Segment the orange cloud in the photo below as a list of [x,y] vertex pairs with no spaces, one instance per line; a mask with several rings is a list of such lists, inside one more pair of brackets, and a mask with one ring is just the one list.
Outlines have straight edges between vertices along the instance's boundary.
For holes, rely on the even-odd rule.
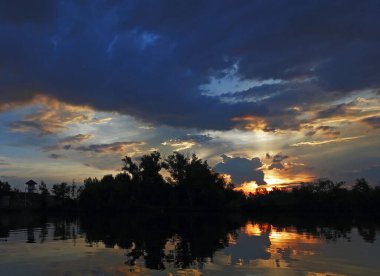
[[265,170],[265,182],[268,184],[259,185],[254,181],[245,182],[240,186],[235,188],[236,191],[241,191],[246,195],[259,193],[264,191],[265,192],[269,192],[276,188],[284,190],[288,190],[292,188],[296,187],[304,183],[312,182],[316,177],[311,172],[307,171],[298,172],[290,169],[291,170],[284,170],[280,171],[276,170]]
[[86,146],[81,146],[74,149],[85,152],[91,152],[109,154],[117,153],[123,155],[129,153],[127,154],[133,155],[137,153],[140,153],[142,151],[138,148],[146,144],[144,142],[136,141],[132,141],[128,142],[116,142],[108,144],[94,144]]
[[246,130],[263,130],[268,131],[270,130],[267,125],[266,121],[262,118],[250,115],[245,115],[247,116],[237,117],[233,117],[231,120],[235,122],[242,122],[243,124],[242,128]]
[[352,137],[348,137],[332,139],[328,140],[316,141],[309,141],[296,143],[291,146],[293,146],[297,147],[302,146],[316,146],[328,144],[334,143],[345,142],[354,140],[365,137],[366,136],[356,136]]
[[70,136],[66,137],[60,140],[60,143],[79,143],[92,138],[94,136],[90,134],[76,134],[78,135]]
[[10,124],[11,130],[15,132],[36,132],[40,135],[44,135],[62,132],[66,129],[68,125],[74,124],[95,123],[105,123],[111,120],[113,118],[95,118],[95,111],[88,106],[82,105],[71,105],[42,95],[37,95],[30,102],[15,103],[2,108],[14,108],[26,106],[34,106],[39,107],[37,111],[24,117],[23,120],[17,121]]
[[193,146],[197,144],[193,141],[184,141],[172,139],[168,141],[166,141],[162,143],[161,144],[165,146],[169,146],[174,148],[178,151],[188,149],[193,147]]

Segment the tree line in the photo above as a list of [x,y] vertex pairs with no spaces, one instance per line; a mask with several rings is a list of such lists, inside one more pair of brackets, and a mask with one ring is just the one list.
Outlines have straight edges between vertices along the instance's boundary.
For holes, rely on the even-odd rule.
[[[143,155],[137,162],[128,156],[122,159],[123,164],[121,173],[115,175],[105,175],[102,179],[92,178],[87,178],[81,186],[73,184],[62,183],[53,185],[51,195],[45,183],[41,182],[39,189],[42,209],[48,208],[48,197],[55,197],[55,208],[82,210],[104,211],[115,210],[119,211],[128,210],[142,210],[211,211],[229,210],[255,212],[329,212],[352,213],[380,213],[380,187],[372,188],[365,179],[357,179],[355,185],[351,188],[345,187],[344,182],[334,182],[328,179],[320,179],[312,183],[306,183],[290,190],[277,188],[269,191],[264,188],[257,189],[256,193],[247,195],[234,189],[234,185],[227,182],[223,175],[213,171],[206,161],[199,158],[194,154],[190,156],[175,152],[164,159],[159,152],[155,151],[149,154]],[[8,183],[0,181],[0,193],[9,193],[11,189]]]
[[272,191],[260,190],[253,195],[248,196],[242,207],[248,211],[265,212],[283,212],[314,213],[334,214],[345,215],[350,215],[354,214],[362,216],[375,216],[380,217],[380,187],[371,187],[364,178],[356,179],[355,183],[351,188],[347,188],[344,182],[334,182],[328,179],[320,179],[314,182],[304,184],[294,188],[290,191],[274,188]]
[[[245,196],[242,193],[234,191],[221,175],[213,171],[206,161],[199,159],[194,153],[191,157],[175,152],[163,160],[159,152],[155,151],[147,155],[142,156],[139,163],[135,162],[127,155],[123,160],[123,165],[122,172],[114,177],[110,175],[105,176],[101,179],[91,178],[86,179],[78,199],[80,205],[87,209],[95,209],[99,210],[112,209],[126,209],[146,207],[159,207],[167,209],[184,210],[207,210],[238,209]],[[167,176],[164,178],[161,170],[165,171]]]

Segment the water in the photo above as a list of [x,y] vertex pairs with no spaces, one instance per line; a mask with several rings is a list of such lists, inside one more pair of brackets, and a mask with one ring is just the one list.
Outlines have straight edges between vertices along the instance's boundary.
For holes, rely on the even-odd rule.
[[238,215],[180,215],[176,214],[156,216],[136,215],[65,217],[47,217],[28,214],[29,215],[0,215],[0,275],[309,275],[380,275],[380,243],[378,239],[380,231],[379,225],[369,221],[334,220],[330,221],[311,219],[266,219],[245,218]]

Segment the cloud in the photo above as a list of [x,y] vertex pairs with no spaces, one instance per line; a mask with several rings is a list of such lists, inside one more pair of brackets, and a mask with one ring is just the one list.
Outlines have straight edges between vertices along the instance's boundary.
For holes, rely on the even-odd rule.
[[[289,158],[289,156],[279,153],[275,155],[274,155],[272,159],[272,162],[268,168],[268,170],[276,169],[281,170],[285,168],[282,162],[284,160],[288,158]],[[268,153],[267,156],[271,157],[270,156]]]
[[317,118],[326,118],[331,117],[342,116],[346,114],[347,112],[347,108],[351,105],[349,104],[339,104],[320,111],[319,110]]
[[192,141],[183,141],[176,139],[169,139],[171,140],[165,141],[162,143],[160,143],[164,146],[169,146],[173,148],[175,148],[175,150],[179,151],[192,148],[196,143]]
[[78,135],[69,136],[64,138],[60,140],[60,143],[69,144],[76,143],[80,143],[89,139],[93,138],[93,135],[89,134],[76,134]]
[[0,102],[0,112],[4,112],[13,110],[15,109],[24,107],[29,105],[34,101],[29,99],[24,101],[20,100],[19,101],[17,100],[9,102]]
[[273,160],[271,161],[276,162],[281,162],[286,159],[290,157],[286,155],[281,154],[283,153],[279,153],[273,156]]
[[363,122],[375,129],[379,129],[380,127],[380,116],[376,116],[378,117],[370,117],[363,120],[361,121]]
[[95,144],[84,146],[80,146],[75,148],[75,150],[86,152],[103,153],[108,154],[112,154],[116,153],[121,154],[129,154],[131,155],[140,152],[139,147],[145,144],[144,142],[136,141],[131,141],[129,142],[117,142],[106,144]]
[[25,116],[23,120],[16,121],[9,124],[10,129],[15,132],[34,132],[40,135],[47,135],[61,132],[65,130],[67,125],[81,123],[88,123],[93,121],[94,112],[89,107],[72,105],[40,95],[33,98],[29,105],[37,108],[37,110]]
[[171,139],[168,140],[161,143],[161,145],[168,146],[169,146],[176,149],[175,150],[179,151],[192,148],[194,146],[198,144],[203,144],[208,142],[213,139],[209,135],[193,134],[186,134],[188,135],[179,138]]
[[[380,23],[377,11],[377,1],[348,1],[338,4],[327,1],[308,1],[293,3],[286,1],[234,1],[233,6],[230,1],[119,1],[106,2],[102,1],[78,2],[38,0],[32,5],[27,1],[3,1],[0,5],[1,38],[0,55],[2,62],[0,93],[0,102],[8,104],[30,100],[34,95],[41,93],[73,105],[86,105],[98,110],[115,111],[133,116],[148,123],[190,128],[223,130],[235,127],[236,122],[230,119],[249,115],[258,117],[265,122],[267,131],[277,129],[298,129],[300,123],[299,112],[291,111],[292,106],[309,106],[324,104],[359,90],[379,88],[380,44],[377,27]],[[214,81],[215,85],[231,73],[245,86],[231,87],[231,95],[205,94],[202,87]],[[19,130],[32,129],[43,135],[61,130],[62,124],[55,125],[45,121],[42,126],[25,127],[26,122],[20,122]],[[318,114],[329,117],[344,107],[337,107]],[[227,36],[225,26],[229,26]]]
[[44,0],[36,0],[32,2],[25,0],[20,0],[16,1],[4,1],[0,2],[0,21],[16,24],[24,24],[28,23],[41,24],[46,23],[52,19],[56,13],[58,1]]
[[10,167],[11,165],[12,164],[8,162],[8,161],[0,159],[0,167]]
[[64,155],[52,153],[52,155],[51,153],[48,157],[52,159],[61,159],[66,157]]
[[181,138],[183,139],[187,139],[193,141],[197,143],[206,143],[212,140],[213,139],[210,135],[198,134],[188,134],[185,136]]
[[217,172],[231,175],[232,182],[235,184],[241,184],[245,182],[255,181],[259,185],[267,184],[264,180],[264,172],[260,169],[263,165],[259,158],[255,157],[255,158],[250,159],[239,157],[231,157],[224,155],[220,155],[223,161],[215,165],[214,168]]
[[75,135],[69,136],[59,139],[57,143],[53,145],[49,145],[43,146],[43,150],[46,151],[64,150],[68,150],[72,148],[72,144],[76,144],[81,143],[85,141],[94,137],[92,134],[79,134]]
[[61,125],[49,125],[36,121],[23,120],[19,121],[16,121],[9,124],[10,130],[14,132],[24,132],[22,133],[29,132],[36,132],[40,135],[44,135],[51,134],[58,132],[60,132],[65,128]]
[[340,135],[340,130],[339,132],[338,127],[329,126],[323,125],[319,125],[321,126],[312,127],[314,126],[304,126],[305,129],[311,129],[306,132],[305,135],[310,137],[316,135],[314,134],[320,133],[326,136],[328,136],[334,138],[335,138]]
[[339,138],[327,140],[315,141],[311,141],[301,142],[291,145],[296,147],[303,146],[316,146],[328,144],[333,143],[337,143],[350,141],[358,139],[365,137],[366,136],[356,136],[352,137],[349,137]]
[[327,136],[336,137],[340,135],[340,131],[335,127],[322,125],[317,127],[316,128],[317,131],[322,131],[323,134]]
[[[11,122],[9,125],[11,131],[18,132],[34,132],[41,136],[63,132],[69,125],[78,124],[100,124],[109,122],[112,118],[95,118],[95,112],[90,107],[82,105],[73,105],[62,102],[55,99],[40,95],[36,95],[30,102],[22,102],[19,104],[10,105],[11,108],[23,107],[28,106],[32,108],[31,113],[25,116],[22,120]],[[8,108],[6,105],[4,108]]]
[[[137,147],[129,152],[144,151],[152,147],[158,148],[165,153],[185,148],[195,151],[214,164],[221,153],[234,155],[255,151],[261,156],[269,151],[286,153],[300,158],[297,162],[316,168],[315,174],[324,175],[335,172],[340,160],[357,164],[347,156],[356,156],[366,146],[362,161],[376,154],[377,119],[380,115],[380,60],[378,27],[380,23],[377,1],[347,1],[336,3],[329,1],[235,1],[221,0],[199,1],[104,1],[100,0],[86,1],[36,0],[32,7],[27,0],[0,2],[0,109],[3,135],[1,151],[8,156],[17,154],[14,145],[21,145],[35,161],[46,162],[46,156],[52,153],[67,155],[74,162],[69,166],[94,162],[93,156],[101,155],[102,164],[95,164],[97,168],[116,167],[120,155],[104,146],[120,141],[146,141],[146,146]],[[280,162],[287,170],[266,170],[272,163],[272,156],[263,170],[269,184],[271,174],[284,174],[290,171],[288,159]],[[323,158],[329,151],[329,145],[346,149],[343,154],[328,159]],[[347,143],[342,142],[339,137],[356,137],[368,131],[368,137]],[[92,139],[64,138],[78,133],[95,135]],[[210,133],[213,138],[188,136],[187,133]],[[6,132],[7,126],[26,135]],[[50,152],[38,153],[46,145],[51,145]],[[52,168],[47,174],[55,174],[57,170]],[[104,145],[98,148],[91,145]]]

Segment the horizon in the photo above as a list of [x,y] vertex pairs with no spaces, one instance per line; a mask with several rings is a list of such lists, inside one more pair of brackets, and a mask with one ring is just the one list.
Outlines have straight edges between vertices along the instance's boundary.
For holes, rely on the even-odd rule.
[[35,1],[4,1],[0,3],[0,119],[0,180],[9,182],[13,187],[23,189],[27,180],[43,181],[50,185],[63,182],[81,184],[85,178],[119,173],[122,166],[121,159],[127,155],[135,159],[158,149],[164,157],[176,151],[186,154],[194,153],[208,162],[214,170],[229,177],[238,186],[253,182],[259,185],[281,185],[327,178],[352,184],[357,178],[366,178],[371,185],[380,186],[380,65],[379,6],[377,1],[348,1],[333,3],[326,1],[267,1],[263,2],[249,1],[188,1],[94,1],[83,3],[39,0]]
[[[311,185],[316,187],[320,186],[320,182],[330,181],[336,185],[344,189],[351,189],[361,180],[365,181],[370,186],[375,187],[377,186],[367,182],[365,178],[357,178],[349,182],[341,181],[333,181],[327,178],[315,178],[308,181],[286,182],[279,182],[281,180],[276,179],[278,182],[267,182],[259,184],[254,180],[240,183],[233,183],[231,174],[224,173],[219,173],[213,168],[209,166],[212,171],[218,174],[218,177],[222,178],[225,184],[224,188],[233,187],[233,191],[241,191],[247,196],[249,196],[257,193],[263,189],[268,192],[274,191],[274,189],[278,189],[289,192],[296,188],[304,187],[306,185]],[[121,174],[126,174],[132,177],[131,173],[122,168],[116,174],[107,174],[100,177],[86,177],[80,184],[73,179],[71,183],[63,181],[61,181],[54,183],[47,183],[42,179],[39,181],[35,182],[34,179],[29,179],[26,183],[15,185],[6,181],[2,181],[2,183],[10,185],[11,190],[18,192],[27,192],[29,182],[34,182],[36,187],[34,193],[41,193],[40,184],[44,184],[48,191],[52,192],[54,187],[61,184],[76,186],[80,186],[84,187],[86,182],[94,180],[103,181],[103,178],[106,178],[110,176],[115,179]],[[160,170],[159,173],[167,184],[171,185],[174,180],[171,174],[162,164],[168,162],[166,158],[161,156],[160,166],[163,166]],[[135,158],[131,161],[140,167],[141,161],[140,159]],[[183,156],[189,158],[191,154],[183,154]],[[145,155],[141,157],[147,157],[150,155]],[[207,163],[207,160],[199,160],[204,161]],[[173,152],[175,155],[177,152]],[[224,164],[223,162],[218,164]],[[196,156],[195,153],[192,154]]]

